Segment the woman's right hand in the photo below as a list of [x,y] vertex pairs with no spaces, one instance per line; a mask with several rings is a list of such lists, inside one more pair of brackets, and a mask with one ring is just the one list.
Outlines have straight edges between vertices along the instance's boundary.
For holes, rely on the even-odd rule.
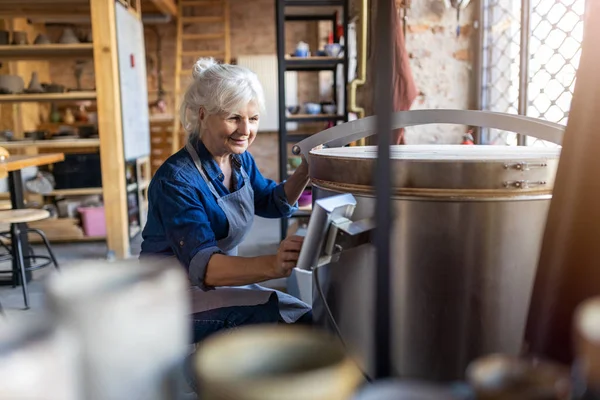
[[278,252],[275,258],[274,271],[275,278],[287,277],[290,276],[292,269],[296,266],[302,244],[304,240],[304,237],[295,235],[288,237],[282,241],[279,247]]

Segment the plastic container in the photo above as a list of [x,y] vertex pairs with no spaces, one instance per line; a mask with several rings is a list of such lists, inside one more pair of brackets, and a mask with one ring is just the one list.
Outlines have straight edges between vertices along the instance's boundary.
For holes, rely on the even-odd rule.
[[300,207],[304,207],[309,206],[312,202],[312,192],[309,188],[303,191],[298,200],[298,206]]
[[80,207],[77,209],[81,216],[83,229],[85,236],[98,237],[106,236],[105,210],[103,206],[101,207]]

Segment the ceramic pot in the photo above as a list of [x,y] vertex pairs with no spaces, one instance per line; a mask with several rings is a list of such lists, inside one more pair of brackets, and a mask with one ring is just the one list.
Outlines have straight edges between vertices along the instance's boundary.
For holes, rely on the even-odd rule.
[[42,84],[42,87],[44,87],[45,91],[49,93],[61,93],[65,92],[65,88],[63,85],[55,84],[51,84]]
[[[107,263],[88,261],[84,268],[66,268],[45,282],[47,311],[49,317],[55,324],[68,330],[75,338],[70,342],[71,348],[78,350],[78,386],[81,390],[77,399],[103,399],[122,400],[137,399],[154,400],[176,398],[173,387],[177,385],[178,376],[174,366],[186,356],[188,348],[188,304],[186,294],[189,283],[181,268],[173,263],[148,261],[126,267],[124,263]],[[93,222],[97,219],[104,221],[104,215],[89,209],[84,217]],[[34,395],[32,398],[49,398]]]
[[58,123],[61,122],[61,116],[57,106],[55,105],[57,104],[52,104],[51,111],[49,118],[50,122],[54,123]]
[[79,40],[72,29],[70,28],[65,28],[59,40],[59,43],[66,44],[71,44],[80,43]]
[[[449,385],[446,386],[441,384],[426,382],[406,380],[385,379],[376,381],[369,385],[365,385],[351,400],[459,400],[469,398],[463,395],[463,388],[458,389]],[[464,394],[471,394],[466,388]]]
[[23,79],[19,76],[15,75],[0,75],[0,90],[5,93],[9,93],[14,94],[22,93],[24,89],[24,83]]
[[319,114],[321,111],[321,105],[317,103],[305,103],[304,107],[307,114],[314,115]]
[[323,112],[327,114],[335,114],[337,110],[337,108],[335,104],[323,104],[322,107]]
[[200,398],[207,400],[347,400],[364,381],[362,374],[347,352],[336,338],[309,328],[277,326],[250,326],[212,336],[200,344],[196,353],[194,363],[201,393]]
[[30,81],[27,90],[28,93],[43,93],[44,89],[41,85],[38,78],[38,73],[36,72],[32,72],[31,80]]
[[48,36],[42,33],[38,34],[34,41],[34,44],[50,44],[51,42],[51,41],[48,37]]
[[71,109],[69,108],[68,107],[65,111],[65,113],[63,119],[64,123],[68,124],[72,124],[75,122],[75,118],[73,113]]
[[0,30],[0,45],[8,45],[10,41],[10,32],[8,31]]
[[325,53],[330,57],[338,57],[341,51],[341,45],[338,43],[329,43],[331,44],[326,44],[324,47]]
[[28,41],[27,32],[19,31],[13,31],[12,40],[12,44],[15,45],[24,45],[28,44]]

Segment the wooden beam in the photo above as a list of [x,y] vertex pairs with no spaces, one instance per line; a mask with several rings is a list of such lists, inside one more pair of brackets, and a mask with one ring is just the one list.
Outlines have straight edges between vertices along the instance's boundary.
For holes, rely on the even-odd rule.
[[178,10],[177,6],[174,1],[175,0],[151,0],[151,1],[154,5],[162,14],[171,16],[172,17],[176,18],[178,15]]
[[95,71],[103,71],[95,75],[96,83],[98,122],[98,128],[100,133],[100,151],[104,201],[107,232],[107,243],[109,255],[113,253],[116,258],[121,259],[129,257],[130,253],[126,187],[120,87],[116,27],[115,2],[104,0],[90,0],[94,53],[94,65]]

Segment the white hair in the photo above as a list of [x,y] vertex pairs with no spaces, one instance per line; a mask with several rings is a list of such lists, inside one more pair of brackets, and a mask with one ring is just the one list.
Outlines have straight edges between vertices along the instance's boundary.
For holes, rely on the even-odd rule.
[[202,106],[208,115],[224,112],[229,113],[237,112],[251,102],[255,103],[262,113],[265,108],[264,92],[256,74],[245,67],[228,64],[220,64],[212,58],[201,58],[196,61],[192,71],[193,80],[187,88],[180,107],[180,119],[183,127],[189,135],[190,141],[200,135],[199,111]]

